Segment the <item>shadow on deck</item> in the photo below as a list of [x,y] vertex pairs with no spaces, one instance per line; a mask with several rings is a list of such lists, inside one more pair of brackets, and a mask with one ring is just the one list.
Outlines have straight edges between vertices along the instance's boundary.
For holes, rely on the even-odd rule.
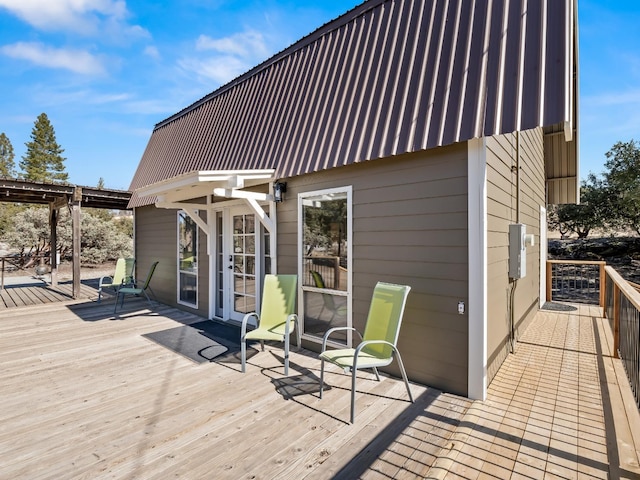
[[[4,288],[0,289],[0,310],[14,308],[62,302],[73,301],[73,283],[71,280],[67,281],[60,281],[57,286],[53,286],[48,282],[41,278],[34,276],[24,276],[22,277],[5,279],[6,281]],[[80,292],[76,301],[84,302],[97,299],[97,291],[99,279],[84,279],[81,281]],[[106,292],[108,297],[110,292]]]

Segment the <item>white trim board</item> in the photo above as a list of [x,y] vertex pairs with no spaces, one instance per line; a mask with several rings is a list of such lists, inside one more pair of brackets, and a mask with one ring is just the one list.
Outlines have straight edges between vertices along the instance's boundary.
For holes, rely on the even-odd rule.
[[467,313],[468,317],[468,398],[485,401],[487,392],[487,246],[487,173],[486,156],[487,146],[485,138],[468,140],[468,250],[469,254],[468,301]]

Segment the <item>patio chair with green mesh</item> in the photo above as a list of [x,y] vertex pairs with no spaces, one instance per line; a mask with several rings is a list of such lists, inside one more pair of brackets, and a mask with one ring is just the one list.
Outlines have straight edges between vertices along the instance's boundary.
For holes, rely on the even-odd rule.
[[147,293],[148,289],[152,294],[155,297],[151,288],[150,287],[150,283],[156,268],[159,262],[155,261],[151,266],[147,275],[146,279],[141,287],[136,284],[130,287],[125,286],[118,289],[116,295],[116,300],[114,310],[114,314],[116,313],[118,302],[121,297],[121,307],[123,306],[125,297],[127,295],[144,295],[148,302],[151,307],[152,305],[151,301]]
[[[322,398],[324,382],[324,365],[325,361],[332,363],[352,374],[351,397],[351,413],[350,422],[354,423],[355,411],[356,376],[357,369],[373,368],[377,381],[381,380],[376,367],[388,366],[396,357],[411,403],[413,398],[397,343],[407,297],[411,287],[386,283],[378,282],[374,290],[363,335],[352,327],[337,327],[329,329],[325,334],[322,341],[320,384],[319,396]],[[341,330],[353,330],[360,336],[361,341],[357,347],[332,350],[327,350],[327,342],[331,334]]]
[[[265,275],[260,314],[253,312],[245,315],[242,322],[241,333],[241,345],[242,373],[246,368],[246,341],[251,340],[260,340],[262,352],[264,350],[264,340],[284,342],[284,374],[288,377],[289,364],[290,336],[295,330],[298,349],[301,344],[300,329],[295,311],[295,306],[297,283],[297,275],[275,275],[269,274]],[[247,332],[247,323],[250,318],[255,318],[257,322],[257,328]]]
[[135,264],[135,258],[119,258],[116,262],[115,270],[113,276],[104,276],[100,278],[98,288],[98,303],[100,303],[103,289],[104,287],[112,288],[117,291],[121,287],[125,285],[133,283],[133,275]]

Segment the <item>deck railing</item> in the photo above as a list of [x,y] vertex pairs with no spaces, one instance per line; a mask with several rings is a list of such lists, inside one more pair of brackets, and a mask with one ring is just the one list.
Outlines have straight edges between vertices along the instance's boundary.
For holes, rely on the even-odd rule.
[[618,274],[614,268],[606,266],[605,271],[605,303],[604,307],[605,316],[609,321],[613,334],[615,355],[620,358],[627,374],[638,408],[640,408],[640,293]]
[[334,289],[336,290],[340,289],[340,257],[332,256],[326,256],[322,257],[318,256],[307,256],[305,259],[303,285],[308,286],[313,286],[318,287],[310,271],[316,271],[322,279],[324,284],[324,288]]
[[560,301],[590,303],[603,307],[604,313],[610,324],[613,335],[615,357],[620,358],[627,374],[638,408],[640,408],[640,293],[635,286],[627,281],[612,267],[601,261],[547,260],[547,301],[555,300]]
[[547,291],[547,301],[553,300],[580,303],[589,303],[604,306],[604,288],[601,288],[604,277],[604,271],[606,262],[602,261],[551,260],[547,260],[547,277],[546,281]]

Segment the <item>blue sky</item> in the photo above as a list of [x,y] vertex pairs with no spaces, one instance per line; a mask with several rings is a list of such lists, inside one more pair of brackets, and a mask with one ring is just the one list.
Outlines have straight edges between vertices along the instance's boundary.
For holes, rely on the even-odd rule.
[[[15,150],[17,165],[23,154],[37,116],[45,111],[54,127],[58,143],[65,149],[66,165],[71,183],[94,186],[102,176],[108,188],[127,189],[155,124],[198,99],[356,5],[358,1],[331,1],[313,2],[292,0],[242,1],[206,0],[127,1],[121,0],[0,0],[0,68],[1,76],[0,131],[9,137]],[[606,153],[616,141],[640,140],[640,3],[636,0],[604,2],[600,0],[579,0],[581,175],[602,172]]]

